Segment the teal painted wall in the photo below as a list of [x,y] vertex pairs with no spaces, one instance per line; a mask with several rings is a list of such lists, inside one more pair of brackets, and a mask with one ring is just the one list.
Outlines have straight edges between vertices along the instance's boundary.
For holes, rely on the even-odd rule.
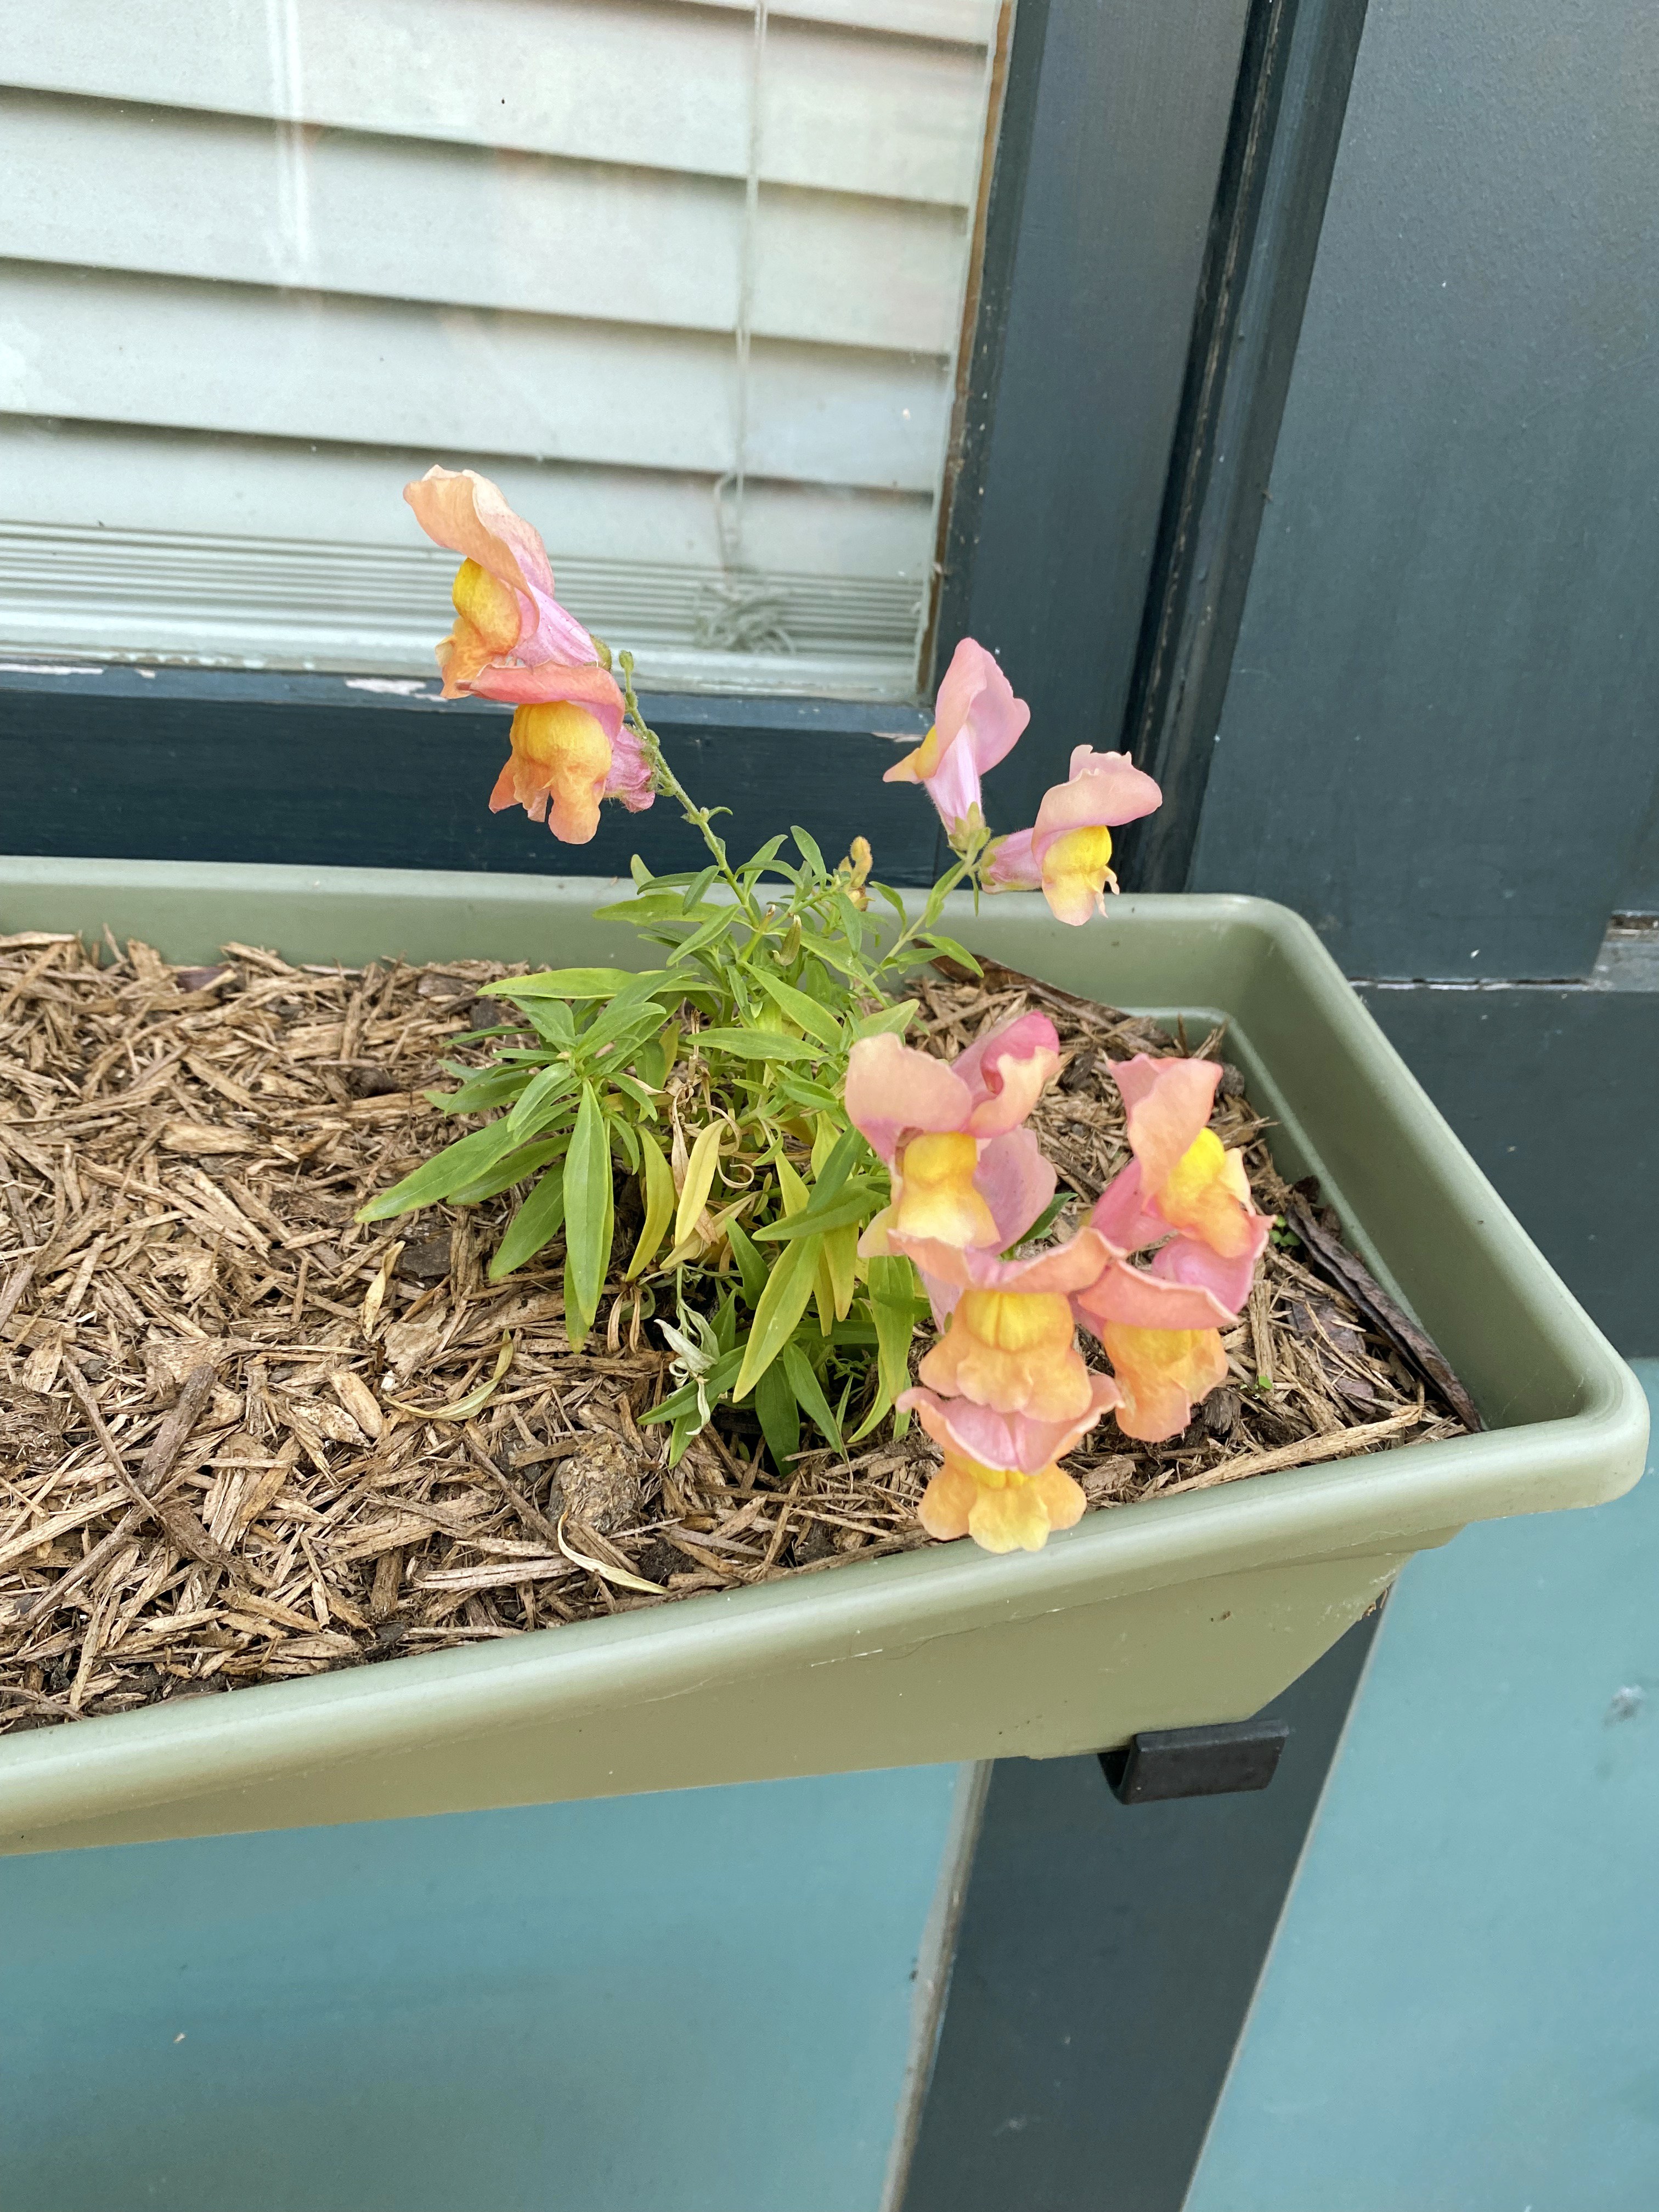
[[[1341,1750],[1191,2190],[1185,2212],[1650,2212],[1659,2201],[1659,1481],[1651,1459],[1646,1480],[1626,1498],[1592,1511],[1522,1518],[1474,1528],[1410,1565],[1389,1603]],[[1659,1361],[1637,1364],[1659,1418]]]
[[913,1974],[946,1844],[959,1769],[939,1767],[472,1815],[0,1861],[0,2196],[20,2212],[878,2212],[911,2041]]

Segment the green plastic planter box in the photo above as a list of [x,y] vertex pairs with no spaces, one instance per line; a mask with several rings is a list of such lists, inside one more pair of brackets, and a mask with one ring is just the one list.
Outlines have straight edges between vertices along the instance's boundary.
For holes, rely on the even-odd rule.
[[[1607,1500],[1636,1481],[1645,1454],[1646,1409],[1635,1380],[1545,1263],[1403,1066],[1307,926],[1284,908],[1245,898],[1124,896],[1085,930],[1058,926],[1037,898],[1003,898],[949,924],[973,948],[1062,986],[1136,1011],[1230,1021],[1229,1052],[1279,1126],[1274,1151],[1286,1175],[1316,1172],[1368,1261],[1438,1340],[1482,1408],[1487,1431],[1091,1515],[1037,1555],[992,1558],[963,1543],[508,1640],[0,1738],[0,1847],[16,1851],[429,1814],[889,1765],[1080,1753],[1122,1742],[1133,1732],[1248,1717],[1310,1665],[1388,1586],[1407,1559],[1476,1520]],[[514,877],[108,861],[0,860],[0,933],[38,927],[140,937],[177,962],[206,962],[228,939],[272,946],[295,961],[495,957],[561,965],[635,959],[631,934],[594,921],[611,884]]]

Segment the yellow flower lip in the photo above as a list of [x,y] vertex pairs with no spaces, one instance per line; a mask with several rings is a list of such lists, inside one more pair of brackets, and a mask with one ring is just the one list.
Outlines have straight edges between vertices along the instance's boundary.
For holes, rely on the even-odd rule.
[[904,1146],[897,1164],[899,1189],[890,1224],[890,1231],[908,1237],[934,1240],[962,1249],[995,1243],[995,1224],[986,1202],[973,1183],[980,1154],[978,1141],[967,1133],[953,1131],[919,1135]]
[[923,1384],[943,1394],[958,1395],[1006,1413],[1025,1413],[1040,1419],[1063,1422],[1085,1413],[1093,1399],[1090,1377],[1077,1346],[1070,1303],[1060,1293],[969,1290],[962,1294],[944,1337],[923,1359],[919,1371]]

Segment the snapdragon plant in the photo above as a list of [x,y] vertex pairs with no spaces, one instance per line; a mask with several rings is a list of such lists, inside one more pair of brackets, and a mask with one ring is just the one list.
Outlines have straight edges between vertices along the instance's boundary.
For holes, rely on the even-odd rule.
[[[652,953],[641,969],[566,969],[497,981],[482,994],[503,1001],[503,1022],[453,1040],[491,1048],[486,1066],[451,1065],[457,1088],[428,1094],[452,1116],[491,1115],[362,1209],[362,1221],[523,1191],[488,1270],[499,1281],[562,1239],[565,1323],[573,1347],[593,1330],[612,1282],[610,1328],[654,1326],[674,1356],[675,1388],[646,1419],[670,1424],[673,1459],[726,1401],[749,1401],[780,1468],[799,1449],[803,1417],[839,1449],[872,1433],[907,1388],[912,1330],[929,1309],[910,1257],[859,1249],[892,1194],[888,1168],[848,1117],[844,1095],[849,1058],[862,1041],[903,1035],[916,1008],[902,996],[906,976],[942,954],[979,973],[971,954],[939,927],[945,899],[957,888],[1041,887],[1063,920],[1086,919],[1109,879],[1109,823],[1128,821],[1158,803],[1157,787],[1117,756],[1079,752],[1031,830],[998,842],[986,829],[979,778],[1014,744],[1029,716],[991,654],[964,640],[941,687],[934,728],[888,778],[923,783],[945,820],[956,856],[915,915],[872,873],[872,851],[861,836],[835,866],[799,825],[734,862],[708,808],[686,793],[640,708],[630,654],[612,655],[558,605],[543,543],[485,478],[436,468],[404,494],[429,536],[465,556],[453,591],[457,623],[437,649],[446,697],[471,694],[514,704],[510,752],[490,805],[520,805],[568,842],[588,842],[608,797],[638,812],[662,797],[678,805],[709,855],[702,868],[659,876],[635,859],[632,896],[599,910],[600,919],[631,923]],[[635,1177],[644,1221],[626,1252],[616,1249],[618,1178]]]

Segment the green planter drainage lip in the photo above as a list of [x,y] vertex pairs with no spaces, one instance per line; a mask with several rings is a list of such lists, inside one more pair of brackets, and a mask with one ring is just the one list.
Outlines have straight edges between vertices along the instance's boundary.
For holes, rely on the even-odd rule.
[[[1641,1473],[1648,1425],[1641,1390],[1475,1168],[1304,922],[1280,907],[1243,898],[1123,896],[1085,930],[1056,925],[1036,897],[1004,897],[948,925],[973,948],[1070,989],[1139,1011],[1230,1022],[1229,1052],[1279,1127],[1274,1149],[1286,1174],[1316,1173],[1370,1264],[1438,1340],[1490,1424],[1485,1433],[1279,1474],[1091,1516],[1038,1554],[992,1559],[964,1543],[453,1652],[434,1653],[0,1739],[0,1847],[12,1852],[422,1814],[889,1765],[1095,1751],[1141,1731],[1247,1717],[1303,1671],[1387,1588],[1406,1559],[1475,1520],[1599,1502],[1622,1493]],[[39,928],[141,937],[177,963],[209,961],[229,939],[275,947],[295,961],[485,957],[627,964],[636,941],[592,917],[611,884],[537,878],[131,861],[0,859],[0,933]]]

